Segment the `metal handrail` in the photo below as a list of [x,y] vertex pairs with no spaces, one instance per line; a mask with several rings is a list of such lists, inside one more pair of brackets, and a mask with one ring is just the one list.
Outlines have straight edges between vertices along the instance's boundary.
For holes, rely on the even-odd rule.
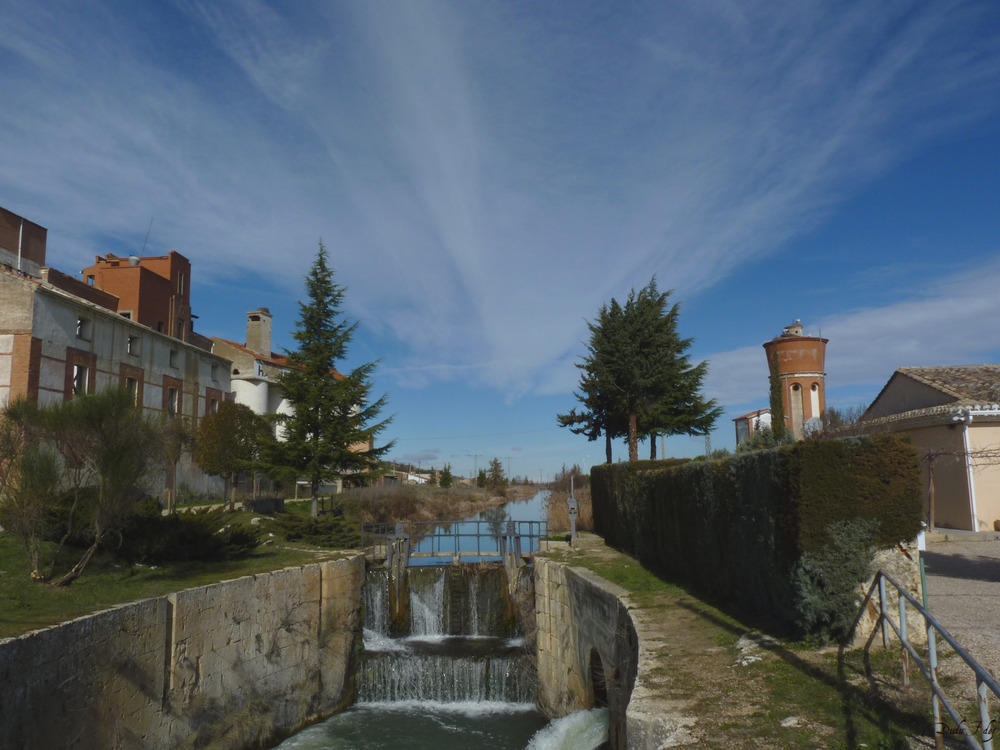
[[[529,554],[539,548],[547,535],[547,521],[513,521],[463,520],[454,522],[422,521],[366,524],[362,525],[362,549],[369,558],[391,557],[393,544],[401,540],[409,540],[410,546],[414,551],[419,544],[429,545],[429,551],[408,552],[408,559],[424,557],[446,557],[460,558],[464,555],[491,558],[503,559],[516,548],[518,555],[522,550],[522,541],[524,553]],[[475,550],[461,550],[462,540],[475,539],[476,545]]]
[[[857,623],[877,587],[879,600],[879,617],[865,646],[865,653],[868,654],[877,630],[881,627],[883,647],[888,649],[889,639],[886,622],[902,645],[903,685],[909,685],[909,657],[913,659],[930,687],[936,747],[940,750],[944,749],[944,726],[941,720],[941,705],[945,708],[965,738],[967,744],[975,750],[993,750],[993,738],[995,723],[989,716],[988,692],[992,692],[995,698],[1000,699],[1000,685],[913,596],[883,571],[879,570],[862,604]],[[936,633],[940,635],[968,665],[976,675],[980,739],[978,740],[946,696],[938,680]],[[910,603],[923,618],[928,641],[928,663],[925,664],[907,637],[906,601]],[[898,593],[899,622],[894,621],[888,611],[886,589],[887,581]]]

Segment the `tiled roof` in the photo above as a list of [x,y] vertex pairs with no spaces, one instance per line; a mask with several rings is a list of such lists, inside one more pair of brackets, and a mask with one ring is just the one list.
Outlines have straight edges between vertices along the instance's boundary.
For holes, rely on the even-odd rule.
[[[260,361],[269,363],[278,367],[288,369],[290,366],[287,356],[271,352],[271,356],[267,356],[249,349],[246,345],[213,336],[212,340],[224,343]],[[346,377],[334,369],[330,371],[338,381]]]
[[268,357],[262,354],[251,350],[243,344],[220,338],[213,337],[214,340],[224,343],[258,360],[272,364],[279,367],[288,368],[288,361],[286,356],[272,353]]
[[901,367],[896,371],[952,397],[964,405],[994,404],[1000,402],[1000,365],[996,364],[980,365],[937,366],[933,367]]

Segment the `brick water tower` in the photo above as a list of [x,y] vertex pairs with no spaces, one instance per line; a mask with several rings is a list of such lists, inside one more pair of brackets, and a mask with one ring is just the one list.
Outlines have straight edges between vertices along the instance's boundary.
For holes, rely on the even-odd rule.
[[801,321],[796,320],[793,324],[786,326],[781,335],[763,344],[770,369],[776,367],[781,386],[786,428],[798,439],[804,435],[804,429],[811,419],[820,419],[825,409],[825,350],[828,339],[803,335]]

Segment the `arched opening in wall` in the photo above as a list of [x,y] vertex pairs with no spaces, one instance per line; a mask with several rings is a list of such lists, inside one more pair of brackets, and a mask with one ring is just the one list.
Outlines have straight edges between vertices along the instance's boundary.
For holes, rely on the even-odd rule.
[[810,417],[820,417],[821,415],[819,392],[819,384],[814,382],[810,388]]
[[792,428],[794,433],[798,436],[801,432],[804,420],[803,415],[803,403],[802,390],[798,382],[791,385],[791,406]]
[[594,698],[594,707],[609,707],[608,699],[607,684],[603,662],[597,650],[591,648],[590,659],[590,675]]

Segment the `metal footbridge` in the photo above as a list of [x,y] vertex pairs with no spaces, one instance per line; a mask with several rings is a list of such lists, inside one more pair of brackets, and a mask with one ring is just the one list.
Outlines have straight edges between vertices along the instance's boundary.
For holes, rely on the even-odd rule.
[[477,520],[448,523],[401,521],[390,523],[365,524],[362,528],[362,548],[367,558],[375,562],[382,562],[390,568],[499,560],[509,567],[518,567],[526,562],[528,556],[539,550],[547,535],[547,523],[543,521],[506,521]]

